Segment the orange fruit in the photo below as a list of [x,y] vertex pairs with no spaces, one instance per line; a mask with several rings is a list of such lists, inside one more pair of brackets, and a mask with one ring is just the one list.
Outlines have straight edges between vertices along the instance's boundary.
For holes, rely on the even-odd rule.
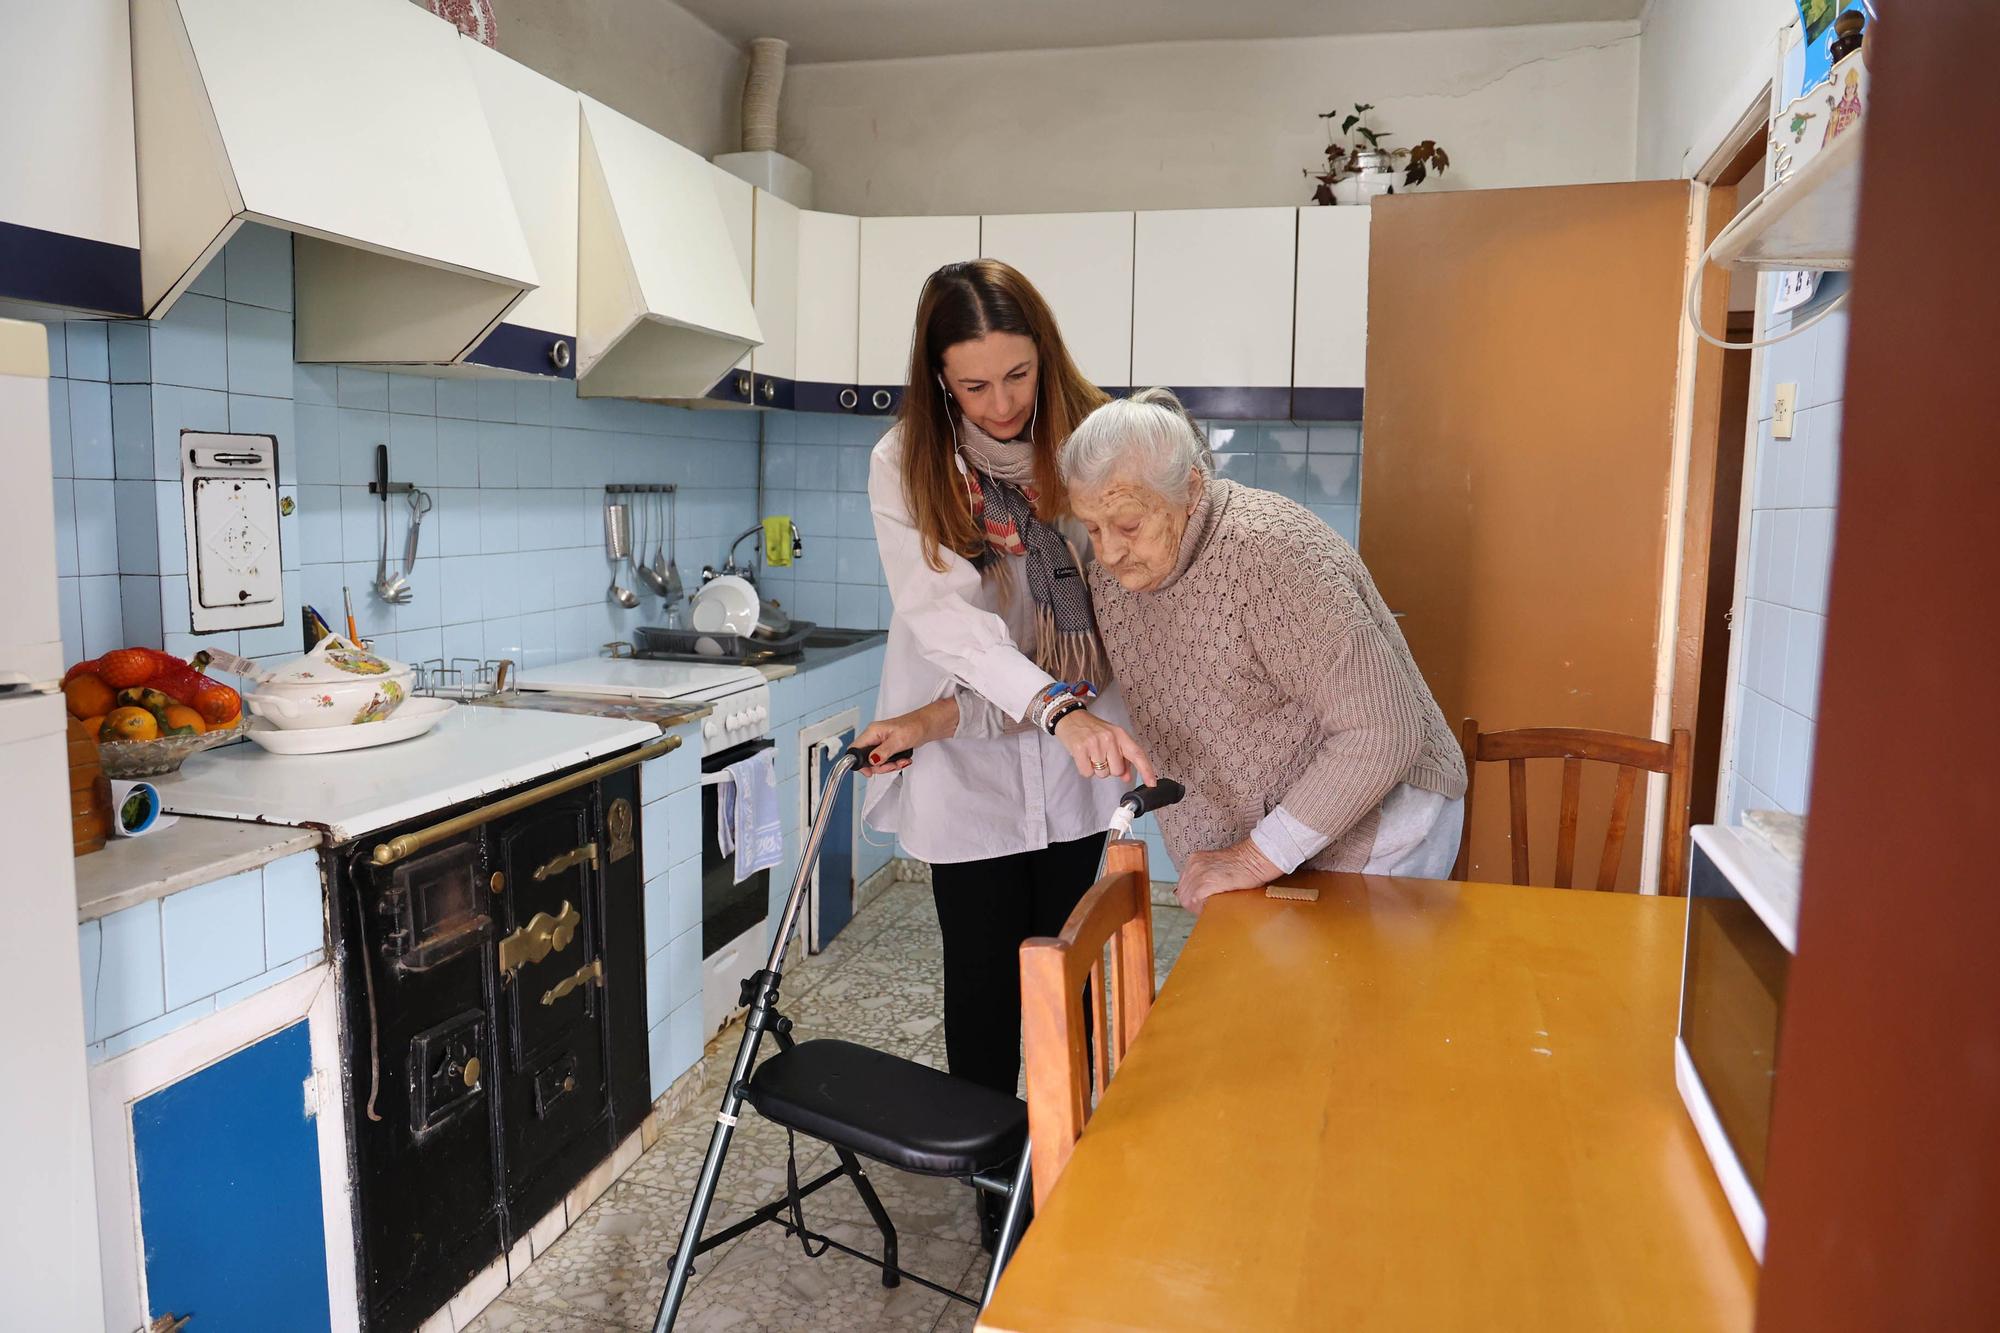
[[232,687],[218,683],[212,683],[200,690],[194,701],[194,706],[211,726],[227,725],[235,720],[241,709],[241,697]]
[[70,713],[79,719],[107,714],[114,705],[115,692],[102,678],[94,674],[80,674],[68,680],[63,687]]
[[97,674],[99,670],[99,659],[88,659],[72,665],[66,672],[62,680],[65,685],[72,679],[83,674]]
[[191,728],[194,734],[203,734],[207,729],[207,724],[201,715],[193,708],[182,705],[172,705],[163,710],[163,719],[169,732],[177,732],[184,728]]
[[101,730],[104,719],[102,715],[82,718],[80,724],[88,735],[95,739],[101,739]]
[[159,737],[159,723],[147,709],[134,706],[123,706],[115,709],[105,716],[98,739],[116,741],[153,740]]
[[106,683],[115,688],[124,688],[141,685],[155,673],[158,667],[151,652],[145,649],[127,648],[109,653],[100,658],[98,673]]

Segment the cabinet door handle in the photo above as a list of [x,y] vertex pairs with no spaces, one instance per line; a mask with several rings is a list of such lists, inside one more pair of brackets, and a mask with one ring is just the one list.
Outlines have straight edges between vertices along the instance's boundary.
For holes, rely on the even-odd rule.
[[593,840],[557,856],[537,868],[532,875],[533,881],[540,882],[570,869],[580,863],[586,863],[595,869],[598,862],[598,846]]
[[853,388],[843,388],[838,392],[837,399],[840,406],[844,409],[852,410],[859,405],[859,393]]
[[877,388],[871,396],[871,404],[878,411],[887,411],[894,400],[893,395],[890,390]]

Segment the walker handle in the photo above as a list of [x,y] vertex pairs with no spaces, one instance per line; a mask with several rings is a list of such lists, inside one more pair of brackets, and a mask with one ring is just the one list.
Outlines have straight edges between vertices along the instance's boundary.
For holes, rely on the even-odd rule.
[[1161,778],[1154,786],[1137,786],[1121,798],[1120,807],[1131,812],[1134,820],[1158,809],[1178,803],[1185,797],[1185,788],[1178,782],[1169,778]]
[[[858,769],[870,767],[870,751],[872,747],[854,746],[847,751],[847,756],[854,761],[854,767]],[[904,762],[912,757],[913,750],[906,749],[890,757],[885,763],[892,764]]]

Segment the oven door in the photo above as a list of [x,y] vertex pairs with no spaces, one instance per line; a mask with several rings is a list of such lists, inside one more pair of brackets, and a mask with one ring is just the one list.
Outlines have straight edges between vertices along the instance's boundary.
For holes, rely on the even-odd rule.
[[[753,928],[760,926],[768,916],[769,870],[759,871],[739,883],[735,879],[734,858],[723,856],[718,839],[719,786],[706,780],[701,788],[702,828],[702,957],[711,957]],[[773,740],[762,737],[703,758],[701,771],[706,779],[759,752],[776,748]]]

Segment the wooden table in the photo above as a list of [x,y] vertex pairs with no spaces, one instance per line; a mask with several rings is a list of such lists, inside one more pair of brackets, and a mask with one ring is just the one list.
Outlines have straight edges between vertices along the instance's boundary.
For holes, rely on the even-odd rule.
[[1212,899],[1042,1215],[1035,1220],[978,1328],[1000,1331],[1369,1329],[1742,1330],[1751,1326],[1757,1272],[1676,1095],[1672,1058],[1685,908],[1678,899],[1344,875],[1301,875],[1321,896],[1308,904],[1241,892]]

